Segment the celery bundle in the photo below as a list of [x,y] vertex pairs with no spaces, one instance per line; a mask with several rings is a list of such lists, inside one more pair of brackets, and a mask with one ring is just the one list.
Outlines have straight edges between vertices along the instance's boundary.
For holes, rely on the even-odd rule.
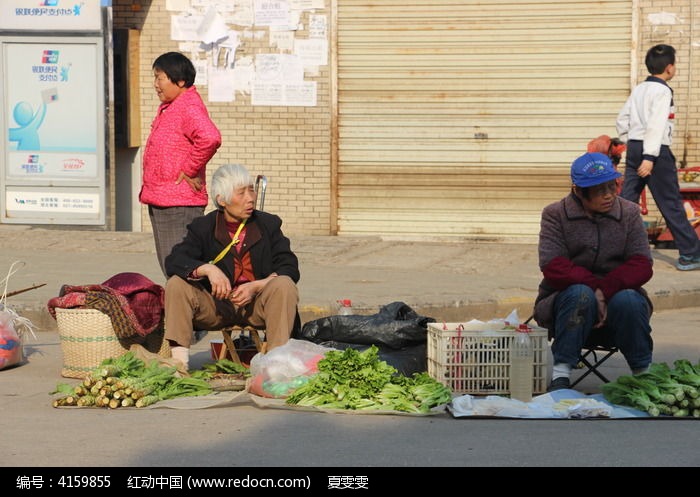
[[622,375],[616,381],[605,384],[601,387],[604,397],[611,403],[632,407],[646,412],[652,416],[666,415],[680,417],[692,416],[700,419],[700,363],[694,365],[686,359],[680,359],[673,362],[674,368],[669,367],[666,363],[652,363],[647,372],[636,375]]

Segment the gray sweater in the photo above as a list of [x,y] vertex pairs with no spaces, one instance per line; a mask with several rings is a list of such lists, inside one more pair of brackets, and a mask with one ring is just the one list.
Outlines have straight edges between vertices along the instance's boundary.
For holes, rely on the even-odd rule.
[[647,296],[642,287],[651,277],[652,260],[647,231],[644,226],[638,204],[618,197],[609,213],[587,217],[580,200],[571,192],[567,197],[543,208],[539,241],[539,264],[544,276],[539,288],[534,315],[535,319],[540,326],[551,329],[553,325],[553,304],[558,292],[573,284],[585,284],[594,289],[600,288],[608,299],[619,290],[632,288]]

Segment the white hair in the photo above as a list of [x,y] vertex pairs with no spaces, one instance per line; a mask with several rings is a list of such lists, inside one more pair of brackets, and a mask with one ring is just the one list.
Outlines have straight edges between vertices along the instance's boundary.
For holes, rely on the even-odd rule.
[[234,191],[242,187],[252,186],[253,182],[249,173],[245,166],[238,164],[226,164],[219,167],[213,174],[211,183],[210,194],[216,208],[222,208],[216,198],[220,198],[225,204],[230,202]]

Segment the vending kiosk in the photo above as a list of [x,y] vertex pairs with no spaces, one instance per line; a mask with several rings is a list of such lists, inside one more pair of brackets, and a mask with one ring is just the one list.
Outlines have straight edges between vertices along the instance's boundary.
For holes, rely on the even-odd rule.
[[105,42],[109,32],[110,16],[104,1],[96,0],[0,0],[0,132],[0,223],[105,226],[107,213],[107,139],[109,127],[106,121],[108,92],[105,88],[108,70]]

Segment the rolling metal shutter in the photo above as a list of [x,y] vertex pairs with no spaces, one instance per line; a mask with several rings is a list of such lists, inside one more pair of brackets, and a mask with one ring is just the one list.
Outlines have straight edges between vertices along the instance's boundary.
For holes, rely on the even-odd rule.
[[337,0],[337,69],[338,89],[337,212],[338,234],[452,237],[487,240],[530,241],[537,238],[541,208],[568,193],[570,162],[584,151],[589,140],[601,134],[616,135],[614,120],[630,91],[632,1],[540,1],[494,0],[479,2],[448,0]]

